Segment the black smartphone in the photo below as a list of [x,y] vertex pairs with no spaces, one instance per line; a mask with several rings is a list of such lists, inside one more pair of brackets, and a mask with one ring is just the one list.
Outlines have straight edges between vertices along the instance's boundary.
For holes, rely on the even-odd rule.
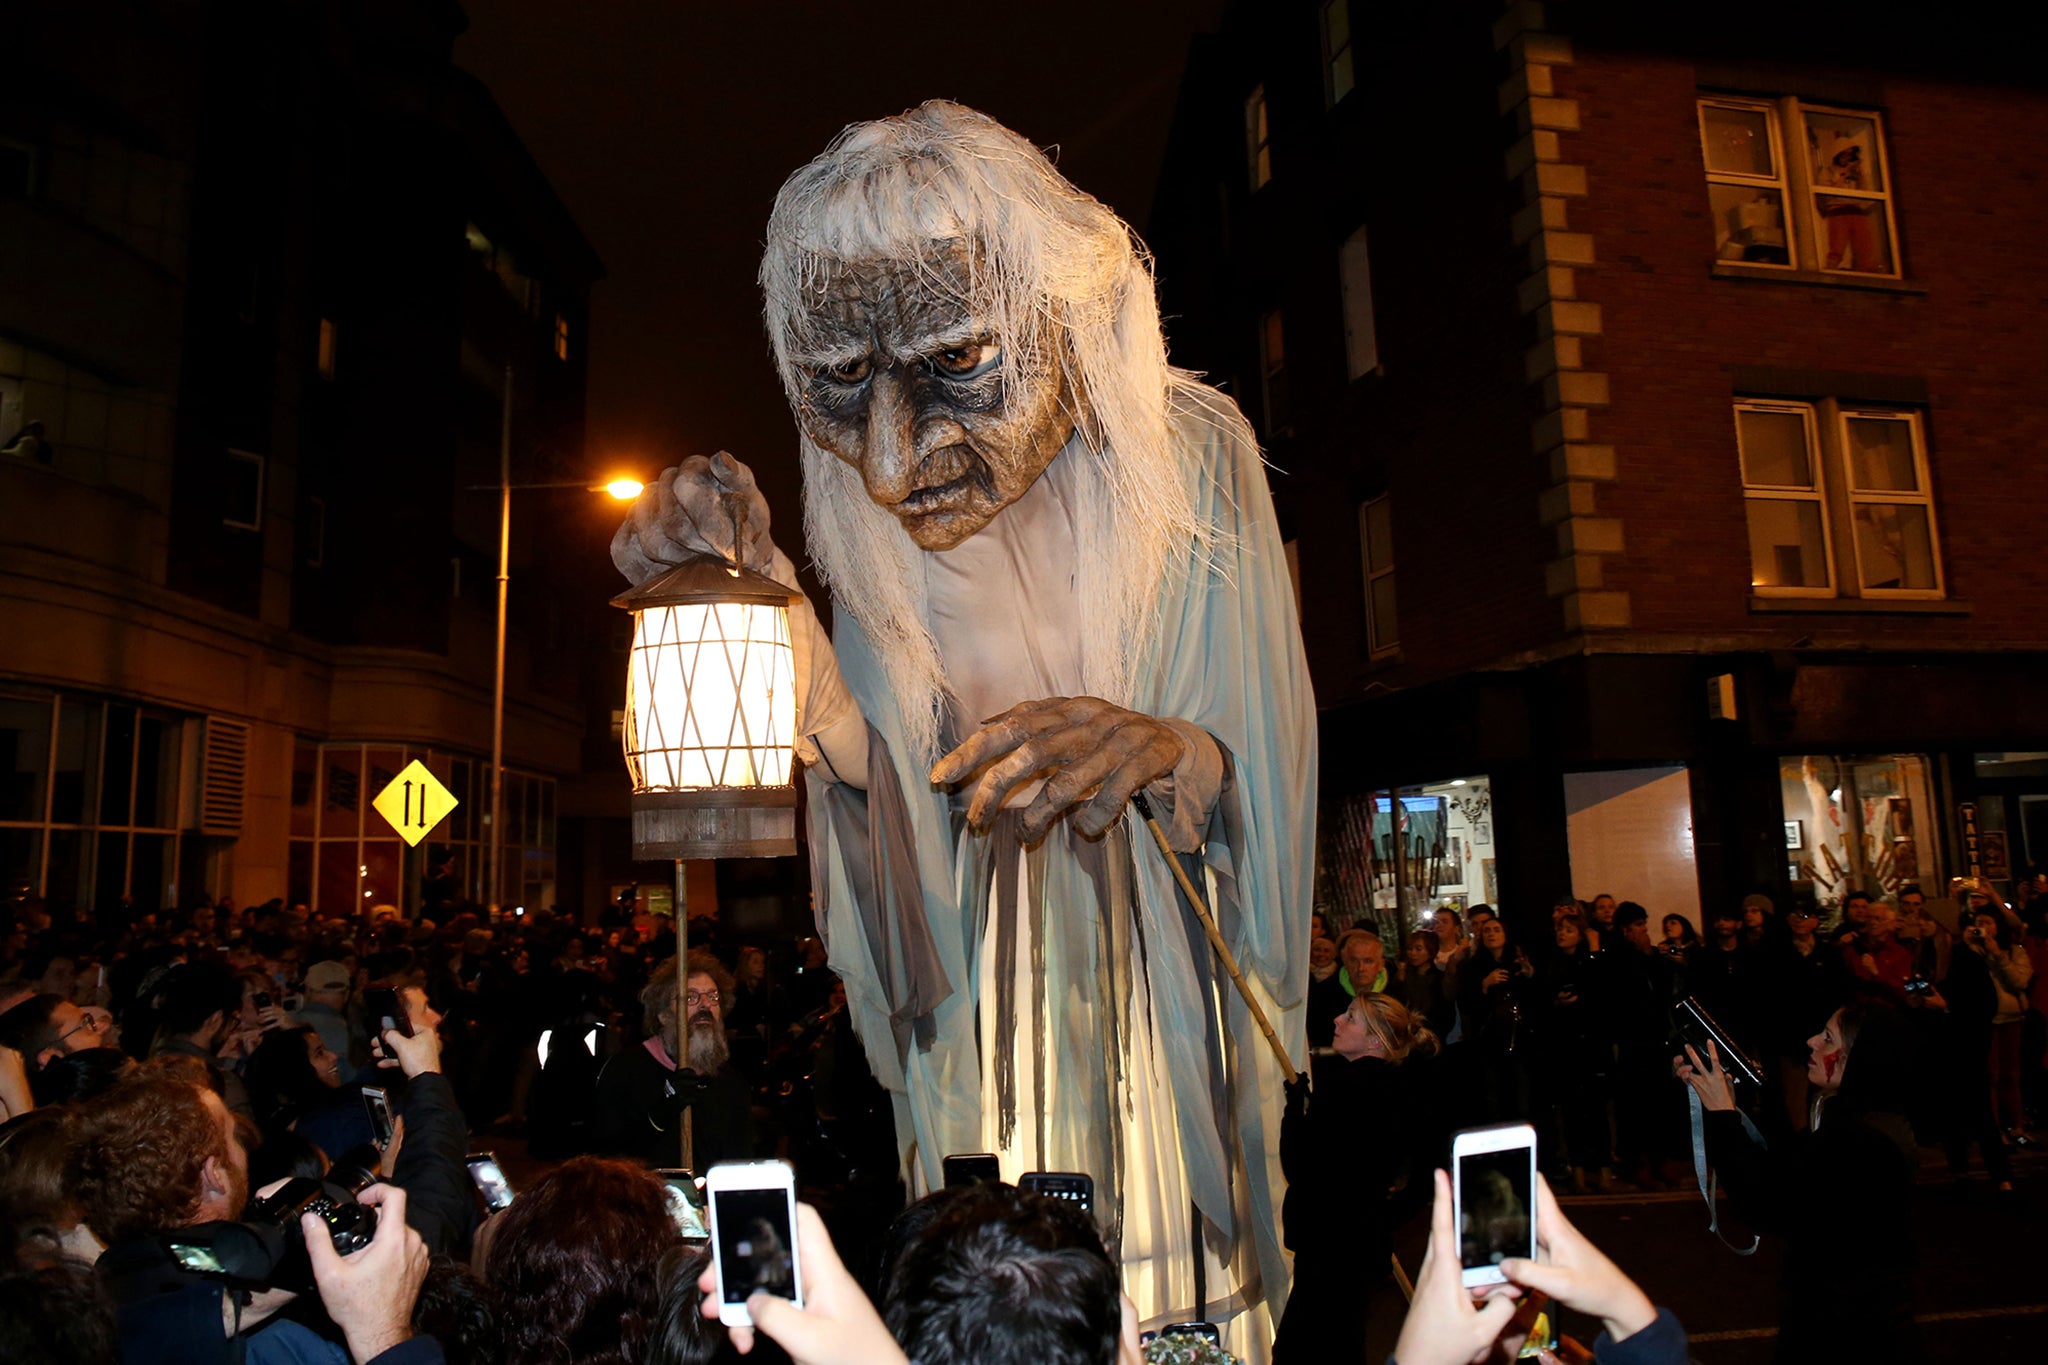
[[413,1037],[413,1028],[397,991],[388,987],[368,987],[364,993],[365,1015],[375,1023],[378,1035],[387,1030],[395,1030],[405,1037]]
[[395,1129],[395,1121],[386,1089],[379,1087],[363,1086],[362,1094],[372,1127],[374,1140],[380,1151],[388,1147]]
[[259,1010],[273,1008],[274,1002],[271,993],[258,991],[252,994],[252,1002]]
[[945,1188],[963,1187],[983,1182],[1001,1182],[1000,1160],[993,1154],[977,1154],[954,1154],[943,1157],[942,1166]]
[[665,1195],[672,1220],[686,1241],[701,1243],[709,1240],[705,1195],[703,1191],[703,1181],[686,1168],[668,1168],[655,1171],[665,1186]]
[[1092,1214],[1093,1188],[1092,1177],[1084,1173],[1052,1172],[1028,1172],[1019,1179],[1019,1189],[1078,1204],[1084,1213]]
[[1220,1347],[1221,1343],[1220,1330],[1217,1325],[1204,1321],[1190,1321],[1170,1324],[1154,1331],[1146,1331],[1140,1335],[1140,1344],[1148,1344],[1162,1337],[1183,1336],[1198,1337]]
[[470,1176],[487,1209],[494,1213],[504,1210],[513,1202],[514,1191],[492,1151],[469,1153],[464,1160]]
[[1694,997],[1687,996],[1672,1008],[1673,1026],[1678,1042],[1693,1048],[1704,1063],[1710,1060],[1709,1045],[1710,1040],[1719,1055],[1722,1068],[1733,1081],[1761,1087],[1765,1079],[1761,1064],[1751,1057]]

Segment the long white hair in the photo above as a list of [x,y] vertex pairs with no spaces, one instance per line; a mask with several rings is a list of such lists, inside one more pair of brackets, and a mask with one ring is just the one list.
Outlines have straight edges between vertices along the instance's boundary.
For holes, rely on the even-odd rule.
[[[815,350],[814,320],[829,269],[839,263],[888,262],[925,268],[943,255],[968,262],[970,306],[986,320],[1008,368],[1065,363],[1075,401],[1075,437],[1058,459],[1080,461],[1077,521],[1084,680],[1091,693],[1131,706],[1136,670],[1154,638],[1165,577],[1208,559],[1213,533],[1196,518],[1190,480],[1170,431],[1180,398],[1214,409],[1218,396],[1167,362],[1149,257],[1121,218],[1063,178],[1039,149],[985,115],[954,103],[935,100],[894,118],[851,125],[818,158],[789,177],[774,202],[760,273],[766,327],[789,401],[801,411],[808,379],[793,358]],[[800,434],[808,543],[820,575],[862,628],[884,665],[916,758],[935,760],[946,676],[926,619],[923,555],[896,517],[869,496],[859,470]]]

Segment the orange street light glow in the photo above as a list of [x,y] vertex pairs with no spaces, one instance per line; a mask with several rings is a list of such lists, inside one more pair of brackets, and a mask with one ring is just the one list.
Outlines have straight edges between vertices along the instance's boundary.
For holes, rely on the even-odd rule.
[[604,485],[604,490],[617,500],[625,501],[637,498],[645,486],[639,481],[627,478],[620,478],[611,481]]

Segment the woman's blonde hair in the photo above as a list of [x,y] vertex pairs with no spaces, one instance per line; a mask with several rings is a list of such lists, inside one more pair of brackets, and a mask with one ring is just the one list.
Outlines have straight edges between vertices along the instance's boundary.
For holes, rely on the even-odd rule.
[[1395,997],[1382,993],[1369,993],[1357,997],[1353,1004],[1360,1022],[1380,1043],[1387,1061],[1399,1064],[1413,1054],[1431,1056],[1439,1052],[1440,1044],[1435,1034]]

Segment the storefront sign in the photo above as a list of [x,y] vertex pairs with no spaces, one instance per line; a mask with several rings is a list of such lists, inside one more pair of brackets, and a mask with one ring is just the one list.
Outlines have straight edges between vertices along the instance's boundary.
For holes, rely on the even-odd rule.
[[1980,837],[1980,854],[1983,877],[1988,880],[2004,881],[2012,879],[2007,832],[2002,830],[1983,831]]
[[1958,805],[1958,814],[1967,875],[1974,878],[1983,876],[1981,859],[1980,836],[1977,823],[1977,809],[1974,803],[1965,802]]

